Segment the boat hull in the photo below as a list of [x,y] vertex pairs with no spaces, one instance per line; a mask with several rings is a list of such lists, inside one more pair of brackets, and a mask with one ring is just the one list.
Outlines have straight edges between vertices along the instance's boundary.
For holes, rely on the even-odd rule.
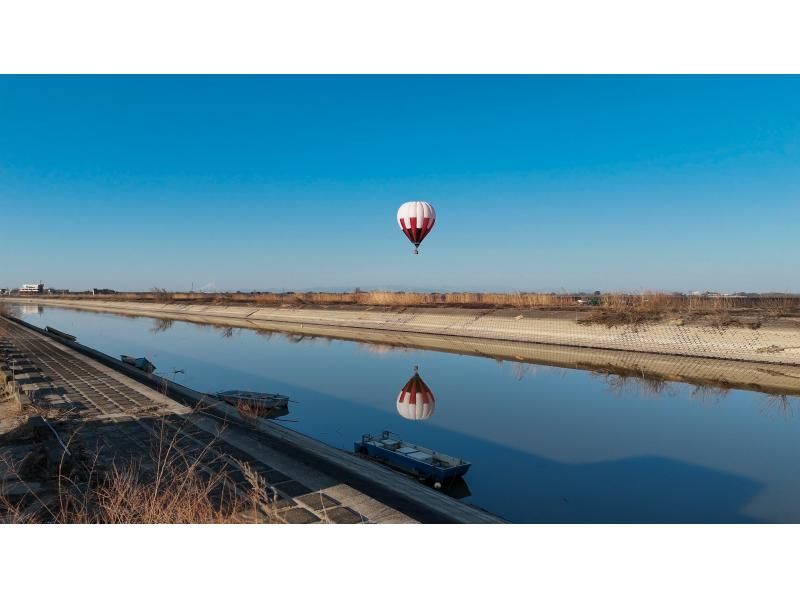
[[74,336],[49,326],[45,326],[45,331],[53,335],[58,337],[72,342],[76,342],[76,337]]
[[214,394],[217,398],[235,406],[242,403],[246,403],[261,406],[268,408],[285,409],[288,411],[289,398],[282,395],[274,394],[250,392],[251,391],[225,391]]
[[150,361],[145,358],[136,358],[124,355],[121,355],[121,361],[147,373],[155,372],[156,368]]
[[461,477],[466,474],[470,467],[469,463],[443,468],[421,462],[390,450],[385,449],[366,442],[356,442],[354,446],[356,453],[362,454],[409,474],[433,482],[444,483]]

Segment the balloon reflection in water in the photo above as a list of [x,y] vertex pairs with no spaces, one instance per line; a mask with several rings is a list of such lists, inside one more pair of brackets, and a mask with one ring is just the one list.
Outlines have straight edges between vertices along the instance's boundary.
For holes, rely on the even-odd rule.
[[424,420],[430,418],[434,411],[435,403],[434,395],[419,375],[417,367],[414,367],[414,374],[405,385],[398,395],[396,404],[398,412],[403,418],[413,420]]

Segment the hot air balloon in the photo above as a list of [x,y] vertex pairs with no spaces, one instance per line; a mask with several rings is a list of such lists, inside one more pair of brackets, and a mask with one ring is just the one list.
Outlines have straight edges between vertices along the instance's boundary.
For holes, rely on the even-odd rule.
[[436,218],[436,213],[432,205],[423,201],[407,202],[400,206],[397,215],[398,223],[406,237],[414,244],[415,248],[414,253],[418,254],[418,247],[434,226]]
[[409,380],[400,392],[397,398],[397,408],[398,412],[403,418],[413,420],[424,420],[430,418],[433,413],[435,404],[435,399],[431,391],[419,375],[417,367],[414,367],[414,374]]

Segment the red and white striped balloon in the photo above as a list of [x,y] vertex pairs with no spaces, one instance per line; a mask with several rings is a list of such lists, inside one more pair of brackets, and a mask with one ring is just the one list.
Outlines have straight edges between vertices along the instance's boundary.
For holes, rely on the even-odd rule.
[[423,201],[413,201],[402,204],[397,213],[397,219],[401,229],[408,239],[414,244],[415,248],[414,253],[418,255],[418,247],[434,226],[436,218],[436,213],[432,205]]
[[397,398],[397,408],[398,412],[403,418],[413,420],[424,420],[429,418],[433,414],[435,405],[435,399],[431,391],[416,371],[414,375],[406,384],[400,392]]

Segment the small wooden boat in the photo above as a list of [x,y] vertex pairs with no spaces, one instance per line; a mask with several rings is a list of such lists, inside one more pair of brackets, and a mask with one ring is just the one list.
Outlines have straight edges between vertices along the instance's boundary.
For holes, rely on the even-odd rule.
[[49,326],[45,326],[45,331],[51,334],[60,338],[74,342],[76,341],[76,337],[67,333],[61,331]]
[[269,410],[273,409],[278,410],[285,410],[288,414],[288,407],[289,397],[279,394],[265,393],[237,390],[217,392],[214,396],[234,406],[249,405],[259,410]]
[[355,452],[364,455],[387,465],[428,481],[434,482],[439,488],[441,484],[461,477],[466,474],[472,464],[459,458],[449,456],[402,440],[396,434],[386,431],[377,436],[367,434],[363,435],[361,442],[355,442]]
[[125,363],[143,371],[147,373],[151,373],[156,370],[156,366],[145,357],[141,357],[137,358],[124,355],[121,355],[121,360]]

